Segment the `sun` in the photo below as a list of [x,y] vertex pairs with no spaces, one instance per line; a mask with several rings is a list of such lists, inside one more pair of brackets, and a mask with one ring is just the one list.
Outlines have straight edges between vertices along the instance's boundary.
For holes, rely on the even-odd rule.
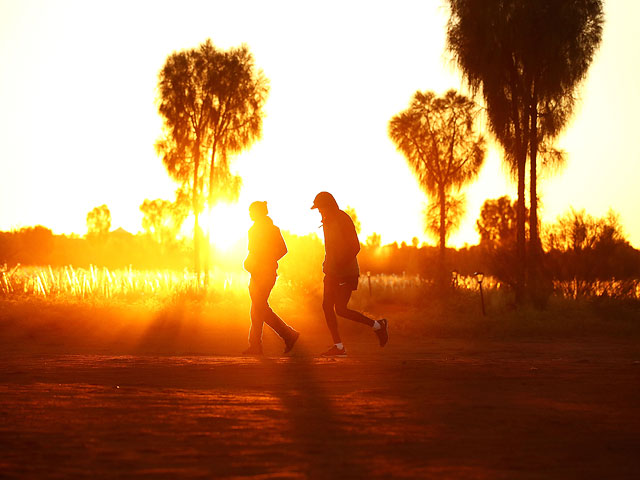
[[247,208],[237,203],[232,204],[224,203],[220,203],[214,207],[204,216],[203,229],[210,232],[210,240],[212,247],[221,252],[231,252],[231,250],[242,249],[246,250],[247,234],[251,224]]

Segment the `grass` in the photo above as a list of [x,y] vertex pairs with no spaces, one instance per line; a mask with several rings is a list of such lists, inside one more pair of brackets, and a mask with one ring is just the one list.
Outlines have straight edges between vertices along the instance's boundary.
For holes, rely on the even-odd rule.
[[[115,330],[126,330],[133,322],[160,322],[165,326],[180,321],[181,327],[198,325],[208,329],[224,325],[243,337],[248,324],[250,301],[247,291],[248,273],[212,270],[206,289],[193,273],[170,271],[113,270],[94,267],[86,268],[20,267],[0,270],[0,317],[16,322],[23,318],[42,317],[52,325],[57,321],[70,322],[82,331],[88,318],[93,318]],[[444,296],[435,289],[431,282],[417,275],[363,275],[359,288],[352,296],[350,307],[375,318],[388,317],[396,334],[423,337],[456,337],[537,338],[601,336],[625,336],[640,337],[640,302],[630,294],[624,297],[600,295],[574,297],[556,289],[544,311],[529,307],[514,308],[511,292],[493,279],[484,279],[483,290],[486,315],[482,314],[480,292],[474,277],[459,277],[457,287]],[[310,328],[325,329],[321,307],[322,281],[294,282],[280,277],[270,299],[275,311],[294,325]],[[343,321],[347,332],[358,329]]]

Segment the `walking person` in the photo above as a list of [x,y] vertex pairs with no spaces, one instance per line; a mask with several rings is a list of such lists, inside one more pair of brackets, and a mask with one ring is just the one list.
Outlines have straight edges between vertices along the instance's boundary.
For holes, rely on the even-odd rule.
[[357,255],[360,249],[360,243],[352,219],[344,211],[340,210],[334,197],[329,192],[321,192],[315,197],[312,209],[317,209],[321,213],[325,248],[325,259],[323,264],[324,282],[323,301],[322,305],[326,321],[333,340],[334,344],[323,356],[340,357],[346,357],[346,349],[343,344],[339,333],[336,314],[348,319],[371,327],[377,336],[381,347],[385,346],[388,340],[388,320],[382,319],[377,321],[369,318],[359,312],[349,309],[347,305],[353,291],[357,290],[359,274]]
[[287,253],[287,248],[279,228],[275,226],[268,214],[267,202],[257,201],[251,204],[249,208],[249,214],[254,223],[248,233],[248,255],[244,263],[244,269],[250,273],[249,292],[251,300],[251,324],[249,336],[249,348],[244,351],[244,355],[262,355],[262,337],[263,323],[269,325],[283,340],[285,344],[284,354],[292,350],[300,334],[284,322],[269,306],[268,299],[276,280],[277,274],[278,261]]

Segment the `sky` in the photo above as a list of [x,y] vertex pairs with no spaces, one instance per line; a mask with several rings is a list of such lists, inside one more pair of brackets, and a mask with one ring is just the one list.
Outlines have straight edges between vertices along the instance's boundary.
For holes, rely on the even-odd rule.
[[[425,234],[422,220],[425,203],[429,201],[386,133],[389,119],[406,108],[416,90],[433,90],[439,95],[451,88],[468,93],[445,48],[446,4],[441,0],[403,1],[168,1],[0,0],[0,231],[40,224],[62,234],[85,234],[87,212],[106,203],[112,214],[112,228],[141,231],[140,206],[145,199],[173,199],[177,185],[171,181],[153,147],[163,128],[157,109],[157,75],[171,52],[198,46],[208,38],[221,49],[245,43],[270,82],[262,139],[234,160],[234,170],[244,178],[239,204],[219,213],[211,233],[245,235],[249,222],[246,208],[252,200],[267,200],[272,218],[281,228],[298,234],[319,233],[319,214],[309,210],[316,192],[331,191],[341,206],[354,208],[362,225],[361,241],[374,232],[381,234],[383,243],[407,241],[436,242]],[[636,145],[637,113],[640,109],[640,60],[635,22],[640,15],[640,1],[610,0],[604,2],[606,19],[602,45],[580,90],[581,102],[569,127],[556,144],[569,153],[566,168],[540,181],[541,221],[549,223],[573,208],[601,218],[611,209],[618,213],[628,240],[640,249],[640,216],[637,212],[640,151]],[[460,230],[449,239],[452,246],[478,243],[475,225],[483,200],[508,195],[515,199],[516,187],[502,163],[500,148],[491,147],[478,180],[466,189],[467,211]]]

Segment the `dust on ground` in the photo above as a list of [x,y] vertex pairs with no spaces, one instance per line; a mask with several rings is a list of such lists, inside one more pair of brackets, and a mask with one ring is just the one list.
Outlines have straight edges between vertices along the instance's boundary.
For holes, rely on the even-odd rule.
[[212,331],[193,326],[179,328],[165,318],[136,331],[122,330],[100,343],[105,326],[76,319],[44,321],[3,317],[0,323],[0,478],[110,478],[347,479],[394,478],[511,479],[636,479],[640,474],[640,347],[635,340],[616,337],[559,338],[438,338],[391,330],[390,344],[380,350],[373,335],[361,326],[343,327],[349,358],[327,359],[317,357],[329,340],[323,326],[305,331],[291,356],[280,356],[281,343],[269,332],[265,332],[265,358],[243,357],[237,354],[245,344],[247,323]]

